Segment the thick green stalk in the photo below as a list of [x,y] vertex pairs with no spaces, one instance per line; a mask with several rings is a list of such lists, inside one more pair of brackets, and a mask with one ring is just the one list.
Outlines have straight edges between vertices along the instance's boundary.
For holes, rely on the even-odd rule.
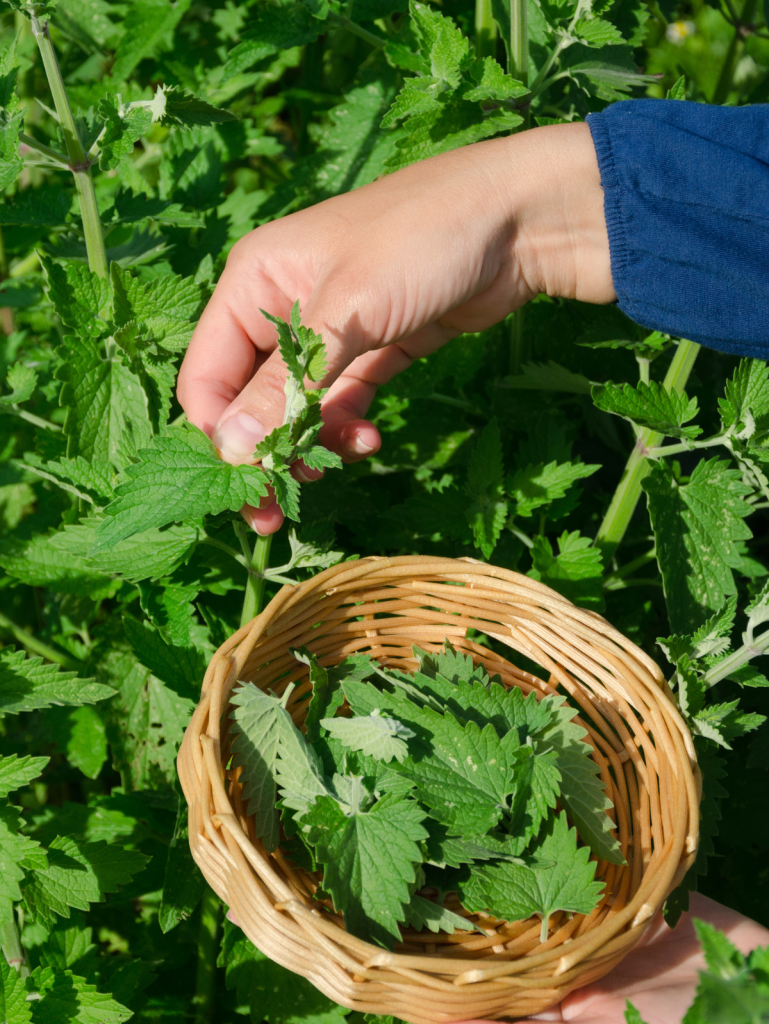
[[24,630],[5,615],[0,612],[0,629],[11,633],[16,641],[33,653],[38,655],[65,668],[77,670],[82,667],[76,660],[50,646]]
[[47,22],[41,22],[34,13],[30,18],[33,33],[37,41],[54,103],[61,125],[69,161],[68,165],[74,176],[80,203],[88,261],[90,270],[101,277],[108,277],[106,253],[91,170],[91,162],[84,149],[77,128],[56,56],[50,37]]
[[193,1006],[195,1010],[194,1024],[210,1024],[214,1019],[216,984],[217,941],[221,917],[222,903],[212,889],[207,888],[200,903],[200,923],[198,937],[198,952],[195,996],[193,998]]
[[511,22],[510,49],[510,75],[527,86],[529,78],[529,69],[527,0],[510,0],[510,18]]
[[496,51],[497,33],[497,25],[493,15],[491,0],[476,0],[475,9],[475,50],[478,57],[494,56]]
[[749,28],[755,20],[758,6],[758,0],[745,0],[738,24],[735,27],[734,35],[726,55],[718,81],[711,102],[715,105],[720,105],[726,102],[732,87],[735,70],[745,48],[746,36],[744,29]]
[[[651,449],[659,447],[665,435],[644,427],[640,432],[621,479],[596,537],[595,545],[602,550],[606,557],[610,557],[621,543],[642,494],[642,481],[649,471],[648,453]],[[685,388],[700,346],[684,339],[679,345],[663,383],[666,389],[681,392]]]
[[248,564],[248,577],[241,616],[241,626],[250,621],[262,610],[266,581],[263,575],[269,564],[269,557],[272,540],[272,535],[264,537],[258,535],[252,553],[247,538],[240,537]]
[[15,916],[0,926],[0,946],[9,966],[16,970],[21,977],[28,977],[30,973],[26,958],[25,952],[21,943]]
[[750,643],[743,645],[707,671],[702,678],[703,683],[709,688],[729,676],[743,666],[749,663],[754,658],[766,654],[769,643],[769,630]]

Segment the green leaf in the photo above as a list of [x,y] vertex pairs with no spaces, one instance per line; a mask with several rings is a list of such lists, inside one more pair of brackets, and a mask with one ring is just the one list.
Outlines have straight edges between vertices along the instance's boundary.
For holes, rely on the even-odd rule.
[[686,393],[668,389],[653,380],[648,384],[641,382],[635,387],[625,383],[621,387],[611,383],[597,385],[592,388],[592,398],[597,408],[623,417],[636,424],[659,432],[667,436],[694,439],[702,433],[701,428],[695,425],[686,427],[682,425],[696,416],[699,410],[697,399],[688,397]]
[[459,895],[464,907],[472,912],[488,911],[496,917],[512,921],[525,919],[536,913],[542,916],[542,941],[546,941],[550,915],[558,909],[588,915],[596,906],[604,884],[593,880],[596,864],[590,861],[588,847],[577,848],[577,831],[569,828],[565,813],[561,813],[549,822],[533,850],[544,865],[523,866],[511,863],[477,865],[467,881],[460,882]]
[[48,848],[48,868],[37,870],[27,878],[24,887],[24,901],[31,913],[52,924],[55,914],[66,918],[70,916],[70,908],[88,911],[90,903],[103,902],[107,894],[115,892],[145,868],[150,859],[142,853],[104,842],[87,843],[74,837],[57,836]]
[[293,723],[287,712],[283,711],[278,717],[278,751],[279,757],[275,767],[275,781],[280,789],[283,803],[287,808],[303,813],[320,797],[328,794],[329,788],[323,774],[323,766],[315,748],[307,744],[302,734]]
[[170,785],[176,777],[175,757],[195,705],[193,701],[180,697],[167,687],[136,660],[134,654],[113,640],[102,657],[99,666],[100,677],[111,684],[118,692],[105,708],[107,736],[114,765],[132,789],[152,789]]
[[484,429],[473,452],[467,476],[467,490],[469,501],[465,514],[472,529],[475,544],[482,552],[485,558],[490,558],[498,540],[507,517],[507,504],[504,498],[504,471],[500,433],[496,420],[492,420]]
[[139,661],[179,696],[194,701],[198,700],[206,666],[206,660],[201,652],[192,645],[184,646],[173,645],[165,641],[154,627],[145,622],[140,622],[129,616],[124,616],[123,623],[125,633],[130,645]]
[[535,537],[532,552],[533,567],[528,574],[532,578],[544,582],[576,604],[599,611],[604,609],[602,577],[602,555],[588,538],[580,536],[579,531],[565,531],[558,540],[558,554],[554,556],[549,539],[542,536]]
[[275,492],[275,499],[286,517],[295,521],[299,521],[300,511],[299,501],[300,489],[298,481],[293,477],[289,469],[276,469],[270,475],[270,482]]
[[467,931],[480,930],[474,922],[459,915],[432,901],[413,894],[411,898],[404,908],[405,914],[405,922],[408,927],[421,931],[426,927],[432,932],[445,932],[452,935],[457,929]]
[[75,262],[58,263],[41,254],[40,259],[46,277],[49,297],[57,314],[64,325],[94,338],[105,332],[107,325],[101,313],[109,306],[110,289],[108,281],[89,271],[86,266]]
[[21,402],[27,401],[34,391],[37,383],[37,375],[33,369],[20,363],[16,363],[9,369],[6,380],[6,386],[11,389],[8,394],[0,396],[0,412]]
[[368,714],[378,706],[392,715],[417,734],[408,743],[409,754],[401,764],[395,763],[391,766],[415,784],[418,797],[429,809],[431,816],[459,834],[479,835],[495,827],[501,819],[506,800],[516,789],[516,773],[521,763],[516,734],[510,732],[503,742],[492,724],[481,727],[473,720],[462,726],[448,711],[444,716],[430,707],[419,707],[404,696],[379,692],[367,684],[343,679],[343,690],[355,714]]
[[104,344],[94,338],[67,335],[63,340],[60,352],[62,359],[57,375],[64,383],[59,401],[68,409],[63,431],[69,440],[67,455],[71,457],[78,455],[102,463],[111,463],[119,469],[125,464],[127,443],[135,448],[150,443],[152,433],[147,395],[138,377],[123,362],[118,353],[112,353],[105,358]]
[[428,837],[423,822],[425,815],[417,803],[392,794],[383,797],[367,811],[353,810],[349,816],[345,815],[337,802],[330,796],[321,796],[301,820],[324,868],[323,887],[332,896],[336,910],[343,909],[347,932],[390,949],[400,938],[398,922],[403,920],[403,906],[409,901],[411,888],[416,880],[416,870],[422,859],[418,843]]
[[79,678],[75,672],[61,670],[57,665],[45,664],[40,657],[25,657],[24,653],[10,648],[0,649],[0,715],[11,714],[59,705],[75,706],[95,703],[114,695],[115,690],[89,679]]
[[28,1024],[31,1020],[31,1003],[27,1002],[27,993],[25,980],[18,971],[8,965],[5,957],[0,957],[0,1018],[7,1024]]
[[669,99],[681,101],[687,99],[686,84],[686,78],[683,74],[677,80],[671,88],[667,92],[666,99]]
[[645,1024],[645,1023],[636,1007],[628,1000],[626,1000],[626,1007],[624,1015],[626,1024]]
[[743,519],[753,511],[744,499],[752,490],[742,480],[740,472],[731,468],[728,462],[714,458],[697,463],[688,484],[680,484],[667,464],[661,461],[653,464],[643,485],[648,497],[649,512],[656,541],[657,558],[661,573],[671,626],[678,633],[690,633],[723,604],[724,598],[737,594],[732,571],[741,567],[742,557],[738,544],[753,535]]
[[[133,535],[119,542],[114,546],[95,555],[88,554],[87,560],[89,565],[101,572],[116,575],[135,583],[145,579],[156,580],[169,575],[189,556],[200,536],[199,532],[194,526],[180,524],[168,526],[162,529],[152,528]],[[86,542],[90,550],[96,530],[91,530]]]
[[190,6],[191,0],[179,0],[174,4],[169,4],[162,0],[135,0],[128,9],[122,24],[123,29],[110,72],[113,81],[120,82],[126,80],[142,60],[155,56],[172,45],[173,31],[179,21]]
[[730,941],[725,934],[707,922],[693,918],[694,928],[701,946],[709,972],[724,978],[733,978],[746,968],[746,960],[744,956]]
[[45,479],[52,480],[84,500],[90,499],[92,503],[100,506],[114,494],[114,473],[109,464],[87,460],[80,455],[72,459],[65,458],[44,461],[34,453],[26,452],[24,465],[33,472],[38,473]]
[[252,1024],[314,1024],[345,1024],[348,1012],[318,991],[309,981],[283,967],[258,950],[237,927],[225,920],[224,933],[217,966],[224,968],[227,990],[235,990],[238,1006],[250,1008]]
[[515,514],[525,517],[531,516],[536,509],[562,497],[577,480],[589,477],[599,469],[601,465],[586,465],[580,462],[570,462],[560,463],[553,461],[547,464],[531,465],[519,470],[507,480],[507,491],[516,503]]
[[493,57],[487,57],[480,61],[476,61],[472,71],[472,77],[478,84],[463,95],[464,100],[476,101],[493,100],[498,101],[514,99],[527,94],[529,90],[523,84],[504,72],[498,62]]
[[564,697],[553,698],[554,721],[536,734],[536,747],[541,750],[553,749],[556,755],[556,764],[561,777],[560,798],[583,842],[587,843],[597,858],[617,864],[625,863],[618,840],[612,834],[615,825],[606,812],[612,809],[612,804],[606,792],[598,766],[592,757],[592,748],[586,740],[587,730],[574,721],[575,710],[565,703]]
[[255,63],[289,48],[314,42],[326,28],[322,22],[312,16],[306,7],[298,2],[290,5],[259,9],[256,14],[249,22],[248,28],[241,36],[242,42],[230,52],[222,72],[221,83],[245,71]]
[[205,879],[193,860],[189,844],[188,808],[185,800],[180,800],[178,814],[173,836],[169,846],[162,892],[162,898],[158,914],[158,924],[165,935],[183,921],[189,918],[201,900],[206,887]]
[[469,103],[452,93],[441,95],[440,107],[410,118],[407,125],[407,131],[396,141],[396,150],[386,161],[387,171],[394,171],[420,160],[467,145],[516,128],[524,120],[519,114],[511,111],[497,110],[486,116],[477,104]]
[[0,208],[0,225],[18,225],[56,227],[64,224],[72,204],[71,196],[57,186],[28,188],[12,197],[6,197]]
[[764,361],[756,359],[742,359],[733,376],[725,385],[725,397],[718,402],[723,430],[738,430],[741,436],[752,436],[758,424],[765,427],[769,411],[769,372]]
[[752,1024],[766,1019],[769,1014],[769,984],[766,973],[767,947],[755,949],[748,960],[736,949],[725,935],[706,922],[695,919],[693,923],[704,952],[708,971],[700,973],[695,1000],[683,1019],[683,1024]]
[[151,104],[152,119],[166,125],[188,128],[220,124],[237,120],[237,116],[228,110],[215,107],[180,87],[159,85]]
[[726,748],[730,748],[730,740],[740,737],[757,728],[766,720],[765,716],[751,712],[744,712],[739,709],[739,699],[734,701],[718,704],[710,704],[699,710],[693,718],[689,719],[690,728],[695,733],[713,741]]
[[192,278],[184,278],[170,273],[147,281],[140,280],[114,263],[111,267],[111,279],[113,291],[113,316],[117,326],[124,326],[132,322],[142,322],[157,330],[182,321],[196,320],[201,305],[201,288]]
[[96,987],[69,971],[55,971],[49,967],[39,967],[32,973],[31,984],[40,995],[40,999],[33,1004],[33,1024],[102,1024],[122,1024],[130,1019],[132,1012],[109,995],[98,991]]
[[152,122],[152,115],[150,111],[142,108],[126,109],[113,97],[106,97],[100,101],[97,108],[99,117],[104,121],[104,131],[99,144],[101,149],[99,164],[101,170],[106,171],[116,168],[120,161],[132,153],[136,142],[145,134]]
[[582,41],[593,47],[600,48],[609,45],[623,44],[625,40],[617,27],[604,19],[592,16],[581,18],[576,27],[577,34]]
[[68,763],[91,779],[97,779],[107,758],[106,732],[103,719],[99,711],[90,704],[74,708],[56,708],[48,712],[47,720],[51,727],[52,734],[57,746],[66,756]]
[[55,593],[63,593],[89,597],[97,601],[113,595],[119,587],[117,583],[99,574],[95,567],[88,563],[82,539],[77,527],[63,529],[51,534],[36,534],[26,541],[19,535],[0,539],[0,564],[10,576],[28,585],[43,587]]
[[0,797],[6,797],[16,790],[24,787],[40,775],[51,758],[46,757],[14,756],[0,756]]
[[272,852],[279,843],[279,826],[276,808],[276,772],[280,719],[285,712],[283,703],[277,698],[263,692],[253,685],[242,685],[232,694],[231,702],[235,707],[231,716],[235,724],[235,738],[232,745],[234,764],[243,768],[243,797],[255,819],[256,834],[263,842],[267,851]]
[[[20,900],[22,895],[19,885],[25,874],[25,869],[46,869],[47,861],[45,852],[36,841],[19,833],[22,821],[18,811],[4,802],[0,802],[0,925],[13,919],[12,903]],[[5,959],[0,956],[0,962],[4,963]]]
[[216,514],[225,510],[237,511],[245,504],[258,505],[260,500],[267,492],[264,473],[258,467],[247,465],[233,466],[220,460],[212,443],[202,432],[189,425],[171,430],[165,437],[156,437],[150,446],[138,452],[138,462],[126,468],[127,481],[116,489],[116,498],[105,509],[106,518],[98,528],[93,554],[112,547],[120,541],[152,528],[183,520],[200,518],[207,513]]
[[374,77],[362,74],[362,83],[345,94],[344,102],[329,111],[327,124],[322,126],[318,138],[317,166],[308,187],[310,199],[318,201],[372,182],[384,172],[386,160],[393,154],[398,132],[379,132],[378,127],[396,93],[396,79],[394,73],[380,72]]
[[323,718],[319,724],[344,746],[386,763],[395,759],[402,763],[408,752],[407,740],[414,737],[415,733],[399,721],[383,716],[375,711],[366,716]]
[[521,375],[507,377],[501,382],[504,387],[520,390],[537,390],[552,391],[579,394],[590,394],[594,385],[585,376],[573,372],[551,360],[546,364],[527,363],[523,365]]

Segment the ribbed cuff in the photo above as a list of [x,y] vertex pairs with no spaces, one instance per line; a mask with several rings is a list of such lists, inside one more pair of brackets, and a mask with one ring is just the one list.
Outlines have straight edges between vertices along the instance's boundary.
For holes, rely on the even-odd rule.
[[611,270],[614,288],[621,306],[622,300],[629,298],[625,284],[628,259],[627,235],[622,211],[621,192],[611,141],[604,117],[601,113],[592,113],[586,119],[590,129],[596,152],[604,195],[604,211],[609,240]]

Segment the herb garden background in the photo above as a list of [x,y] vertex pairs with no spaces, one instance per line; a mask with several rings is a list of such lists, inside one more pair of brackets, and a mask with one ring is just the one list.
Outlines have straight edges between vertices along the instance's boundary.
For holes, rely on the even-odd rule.
[[[439,152],[536,124],[576,119],[631,95],[735,104],[769,101],[769,33],[757,0],[640,3],[633,0],[451,0],[429,5],[406,0],[176,0],[7,0],[0,11],[0,381],[0,938],[0,1004],[7,1022],[125,1021],[357,1023],[361,1021],[258,953],[227,920],[190,859],[174,759],[212,651],[288,580],[300,580],[342,559],[374,554],[468,555],[528,574],[605,617],[663,664],[694,735],[705,780],[701,854],[686,884],[667,903],[673,921],[693,887],[769,925],[769,818],[763,811],[769,779],[769,688],[761,657],[769,638],[769,375],[762,361],[735,359],[637,327],[615,308],[540,298],[490,331],[457,339],[380,390],[371,413],[385,441],[377,457],[339,471],[314,443],[317,406],[297,409],[305,430],[272,445],[267,474],[292,522],[269,545],[245,531],[236,510],[264,490],[265,474],[220,463],[203,436],[187,426],[174,395],[175,373],[197,318],[235,241],[253,227]],[[286,467],[298,453],[330,466],[322,481],[299,491]],[[300,369],[322,377],[305,331]]]

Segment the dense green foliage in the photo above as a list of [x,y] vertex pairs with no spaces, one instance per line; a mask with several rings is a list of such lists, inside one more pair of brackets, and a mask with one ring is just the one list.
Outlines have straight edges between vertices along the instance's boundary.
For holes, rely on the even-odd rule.
[[[768,99],[769,42],[754,0],[745,0],[739,31],[733,3],[530,0],[527,60],[520,58],[520,3],[448,0],[439,6],[396,0],[283,0],[176,0],[11,0],[0,21],[0,327],[0,715],[0,904],[2,1001],[7,1022],[234,1020],[338,1024],[354,1018],[256,952],[227,921],[190,862],[174,760],[208,657],[277,587],[345,557],[384,553],[467,554],[528,573],[609,619],[655,657],[668,659],[679,704],[695,733],[705,780],[699,886],[709,894],[769,924],[767,819],[753,809],[765,796],[769,757],[767,680],[760,670],[768,620],[769,380],[764,363],[736,360],[642,330],[615,310],[539,298],[520,315],[478,336],[461,337],[381,390],[371,412],[385,440],[379,455],[303,489],[300,526],[282,532],[272,547],[252,544],[234,509],[263,490],[264,472],[226,466],[185,422],[172,390],[178,362],[232,244],[253,226],[372,180],[414,160],[543,119],[578,118],[614,99],[642,94],[735,103]],[[297,519],[299,496],[285,465],[313,446],[314,414],[298,388],[293,415],[266,452],[268,473],[287,512]],[[279,325],[286,353],[318,379],[316,338]],[[740,985],[761,976],[761,958],[734,968]],[[671,919],[687,902],[683,890],[669,902]],[[163,491],[173,473],[184,483],[175,494]]]
[[[306,738],[295,726],[287,708],[293,685],[278,698],[247,684],[235,693],[235,765],[243,765],[244,792],[266,848],[272,851],[280,842],[275,792],[279,792],[284,835],[292,837],[290,855],[309,870],[323,867],[323,886],[353,934],[391,949],[400,938],[400,925],[449,931],[476,925],[417,894],[425,886],[456,895],[469,913],[487,911],[503,921],[542,916],[542,941],[548,940],[550,915],[557,910],[591,913],[602,891],[587,846],[577,847],[577,831],[568,827],[566,811],[598,858],[624,863],[606,811],[610,806],[582,726],[572,722],[575,712],[561,696],[524,698],[520,688],[508,690],[448,643],[439,656],[414,648],[420,667],[415,675],[381,667],[368,655],[354,655],[328,671],[304,648],[297,656],[309,664],[313,690],[306,712]],[[343,704],[353,714],[339,716]]]

